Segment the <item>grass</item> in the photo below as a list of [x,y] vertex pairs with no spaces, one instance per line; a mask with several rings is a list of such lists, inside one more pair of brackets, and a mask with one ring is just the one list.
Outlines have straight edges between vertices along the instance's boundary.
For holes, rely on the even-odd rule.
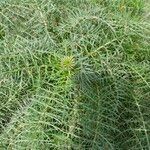
[[150,91],[150,30],[148,2],[143,0],[65,0],[1,0],[0,5],[0,90],[0,150],[87,150],[150,150]]

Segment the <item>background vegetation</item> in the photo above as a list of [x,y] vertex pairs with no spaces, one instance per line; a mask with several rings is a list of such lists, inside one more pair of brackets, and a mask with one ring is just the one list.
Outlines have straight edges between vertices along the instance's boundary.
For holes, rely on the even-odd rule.
[[142,0],[1,0],[0,3],[0,103],[0,150],[101,150],[150,150],[150,46],[150,24],[149,2]]

